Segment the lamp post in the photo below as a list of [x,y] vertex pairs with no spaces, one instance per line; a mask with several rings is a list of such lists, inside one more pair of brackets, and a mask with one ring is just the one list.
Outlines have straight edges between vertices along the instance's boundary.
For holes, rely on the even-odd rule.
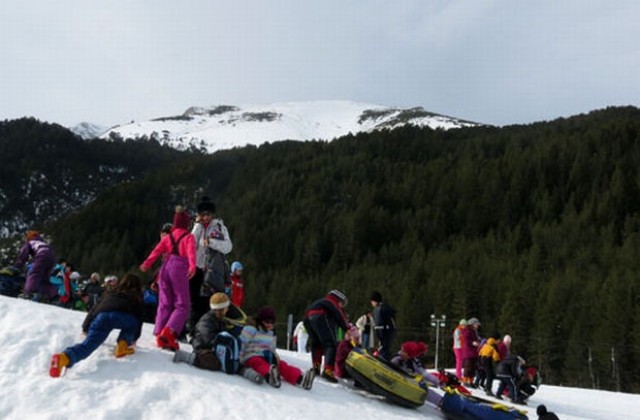
[[431,314],[430,319],[431,317],[431,326],[436,328],[436,337],[435,360],[435,369],[438,370],[438,364],[439,344],[439,329],[446,326],[446,315],[442,315],[441,317],[437,318],[435,314]]

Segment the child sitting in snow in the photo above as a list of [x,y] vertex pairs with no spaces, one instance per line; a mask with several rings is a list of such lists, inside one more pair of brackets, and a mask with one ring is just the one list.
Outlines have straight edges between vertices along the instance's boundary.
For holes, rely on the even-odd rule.
[[439,387],[441,382],[433,375],[427,372],[422,363],[421,359],[426,353],[428,349],[427,345],[423,342],[408,341],[402,344],[401,349],[391,360],[391,363],[409,375],[416,377],[420,381],[424,380],[432,385]]
[[50,376],[59,377],[64,368],[70,368],[78,362],[88,357],[105,341],[113,329],[120,329],[115,352],[115,357],[122,357],[136,352],[132,346],[141,334],[143,310],[142,293],[142,280],[134,274],[128,273],[119,280],[113,290],[107,291],[96,306],[88,313],[83,324],[82,329],[86,336],[83,342],[75,345],[64,350],[64,352],[53,355],[50,366]]
[[306,390],[311,389],[316,372],[311,368],[304,374],[296,367],[288,364],[279,358],[276,352],[276,337],[273,331],[276,317],[275,310],[270,307],[262,307],[255,318],[255,325],[246,325],[242,330],[240,337],[243,347],[240,356],[241,363],[257,372],[273,387],[278,388],[281,384],[281,374],[286,382],[295,385],[299,384]]
[[343,340],[338,344],[336,353],[334,371],[335,376],[341,378],[349,378],[350,376],[345,367],[346,361],[349,354],[356,346],[360,346],[360,333],[357,327],[353,326],[346,331],[346,332]]

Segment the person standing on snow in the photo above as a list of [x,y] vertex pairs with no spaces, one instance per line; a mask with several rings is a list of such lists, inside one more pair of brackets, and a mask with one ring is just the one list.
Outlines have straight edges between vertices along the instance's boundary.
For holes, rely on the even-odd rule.
[[183,330],[188,318],[191,305],[189,291],[189,280],[195,273],[196,268],[195,241],[193,236],[188,230],[190,222],[190,215],[181,206],[177,206],[174,216],[172,231],[163,237],[139,268],[144,272],[148,271],[159,257],[164,257],[158,276],[159,299],[154,331],[157,346],[164,349],[175,351],[180,348],[177,339]]
[[237,307],[241,308],[244,302],[244,281],[242,276],[243,274],[243,265],[238,261],[234,261],[231,265],[231,303]]
[[467,325],[467,321],[465,319],[461,319],[458,326],[454,329],[453,336],[453,349],[456,363],[455,367],[456,371],[456,377],[460,380],[462,379],[463,353],[463,332]]
[[[326,296],[313,302],[307,309],[305,313],[304,325],[309,335],[309,340],[311,349],[312,363],[316,374],[321,373],[322,377],[331,382],[337,382],[333,372],[338,343],[337,332],[338,327],[347,332],[349,325],[349,321],[343,310],[348,301],[344,293],[338,290],[331,290]],[[324,354],[324,369],[321,371],[322,358]]]
[[16,271],[22,270],[30,256],[32,259],[32,264],[30,269],[27,274],[22,296],[22,298],[36,300],[49,301],[57,296],[57,291],[55,286],[50,283],[50,275],[56,263],[55,255],[53,250],[42,238],[39,232],[34,230],[29,230],[26,234],[26,240],[21,248],[14,264]]
[[383,298],[380,292],[374,291],[371,296],[371,304],[374,309],[372,313],[375,326],[374,329],[380,344],[379,350],[379,356],[388,361],[392,358],[391,348],[391,344],[395,336],[396,325],[395,322],[395,309],[391,306],[383,302]]
[[215,292],[225,292],[225,287],[229,281],[229,268],[226,261],[226,254],[232,251],[233,245],[228,230],[221,218],[215,217],[216,207],[209,197],[204,196],[197,206],[197,218],[192,231],[196,245],[196,273],[189,284],[192,303],[189,323],[190,329],[193,329],[199,320],[209,309],[209,299]]

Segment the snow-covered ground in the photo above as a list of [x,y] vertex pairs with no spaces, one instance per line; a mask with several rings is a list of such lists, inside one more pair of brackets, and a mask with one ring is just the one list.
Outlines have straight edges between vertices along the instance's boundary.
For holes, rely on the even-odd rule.
[[409,123],[433,128],[447,129],[478,125],[471,122],[428,112],[420,107],[404,109],[349,101],[310,101],[306,102],[292,102],[258,105],[191,107],[180,115],[157,118],[152,120],[135,122],[114,127],[101,134],[101,138],[108,138],[114,133],[124,138],[155,137],[161,142],[178,149],[186,149],[190,147],[203,148],[210,153],[220,150],[283,140],[330,140],[352,133],[366,132],[383,128],[392,128]]
[[[377,398],[317,379],[311,392],[284,383],[280,389],[256,385],[240,377],[217,372],[202,371],[184,364],[172,364],[172,353],[155,348],[151,325],[145,325],[135,355],[118,359],[111,355],[115,345],[116,332],[92,355],[69,370],[63,378],[49,378],[48,367],[51,355],[80,340],[84,314],[51,306],[0,296],[0,396],[0,419],[151,419],[278,419],[406,419],[445,418],[436,408],[428,404],[416,409],[407,409],[391,405]],[[543,385],[538,393],[531,398],[527,408],[530,419],[536,419],[535,406],[544,404],[562,419],[639,419],[640,395],[578,389]],[[309,356],[281,350],[280,354],[287,361],[304,369],[310,368]]]

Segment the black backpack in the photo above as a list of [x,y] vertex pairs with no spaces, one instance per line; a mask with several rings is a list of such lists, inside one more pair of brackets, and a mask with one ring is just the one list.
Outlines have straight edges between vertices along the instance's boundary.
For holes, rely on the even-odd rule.
[[212,350],[216,355],[220,363],[220,370],[228,374],[234,374],[238,372],[240,368],[240,363],[239,359],[241,344],[238,338],[227,332],[219,332],[213,340]]

